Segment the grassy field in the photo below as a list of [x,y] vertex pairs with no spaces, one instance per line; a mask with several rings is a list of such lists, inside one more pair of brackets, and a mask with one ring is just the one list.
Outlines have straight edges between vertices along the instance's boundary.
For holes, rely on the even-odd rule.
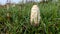
[[[31,7],[34,5],[31,3],[24,4],[20,5],[16,5],[15,7],[12,7],[10,6],[9,10],[6,10],[6,8],[0,8],[0,34],[5,34],[3,33],[10,34],[60,34],[60,2],[56,3],[53,3],[50,2],[46,3],[38,3],[38,5],[40,9],[41,16],[41,20],[39,26],[37,27],[31,26],[30,21],[30,13]],[[8,18],[6,14],[7,14],[8,11],[10,13],[10,17]]]

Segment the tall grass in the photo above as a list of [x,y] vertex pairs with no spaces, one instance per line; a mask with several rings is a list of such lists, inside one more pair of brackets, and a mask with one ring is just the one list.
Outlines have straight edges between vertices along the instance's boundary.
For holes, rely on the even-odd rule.
[[[33,4],[31,3],[24,4],[20,5],[16,5],[16,7],[12,7],[10,6],[9,10],[6,10],[6,8],[0,8],[0,33],[13,34],[60,34],[60,19],[57,18],[60,18],[60,8],[59,10],[60,6],[60,2],[58,3],[53,3],[49,2],[47,3],[38,3],[38,5],[40,9],[41,14],[41,18],[40,25],[37,27],[31,26],[30,23],[30,11]],[[8,11],[9,13],[10,11],[11,18],[8,20],[6,15]],[[20,8],[21,8],[21,9],[20,10]]]

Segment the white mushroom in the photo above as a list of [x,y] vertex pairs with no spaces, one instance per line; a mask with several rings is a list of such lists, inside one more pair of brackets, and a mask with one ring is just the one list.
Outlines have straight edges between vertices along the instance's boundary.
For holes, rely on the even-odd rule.
[[38,6],[37,5],[33,5],[32,9],[31,7],[31,12],[30,19],[31,25],[35,25],[35,26],[39,24],[40,22],[40,17],[41,19],[40,15],[40,11]]

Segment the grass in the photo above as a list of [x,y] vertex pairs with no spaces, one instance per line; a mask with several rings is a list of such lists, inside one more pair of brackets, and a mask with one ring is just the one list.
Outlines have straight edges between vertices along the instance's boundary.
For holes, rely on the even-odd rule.
[[[22,6],[20,5],[16,5],[16,7],[12,7],[10,6],[9,10],[6,10],[6,8],[0,8],[0,33],[3,34],[3,33],[10,34],[60,34],[60,18],[59,20],[60,16],[60,2],[56,3],[53,3],[49,2],[47,3],[38,3],[38,5],[40,9],[41,16],[41,20],[39,26],[37,27],[31,26],[30,23],[30,11],[33,4],[32,3],[22,4]],[[8,11],[10,14],[11,15],[9,21],[6,15]],[[21,8],[21,9],[20,10],[20,8]],[[57,18],[58,18],[58,19],[57,20]]]

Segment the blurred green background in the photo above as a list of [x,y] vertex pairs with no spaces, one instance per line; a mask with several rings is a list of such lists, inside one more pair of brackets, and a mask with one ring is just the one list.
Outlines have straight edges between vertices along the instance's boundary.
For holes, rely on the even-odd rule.
[[[31,26],[30,21],[30,15],[31,9],[33,5],[33,3],[20,4],[16,4],[16,6],[15,7],[9,6],[9,7],[8,11],[7,8],[1,7],[0,8],[0,34],[60,34],[60,1],[58,2],[47,2],[43,3],[45,2],[40,3],[36,3],[39,7],[40,8],[41,18],[40,23],[38,27]],[[7,14],[10,15],[11,16],[7,16]],[[34,2],[34,4],[35,4],[35,3]],[[9,13],[10,14],[8,14],[8,13]]]

